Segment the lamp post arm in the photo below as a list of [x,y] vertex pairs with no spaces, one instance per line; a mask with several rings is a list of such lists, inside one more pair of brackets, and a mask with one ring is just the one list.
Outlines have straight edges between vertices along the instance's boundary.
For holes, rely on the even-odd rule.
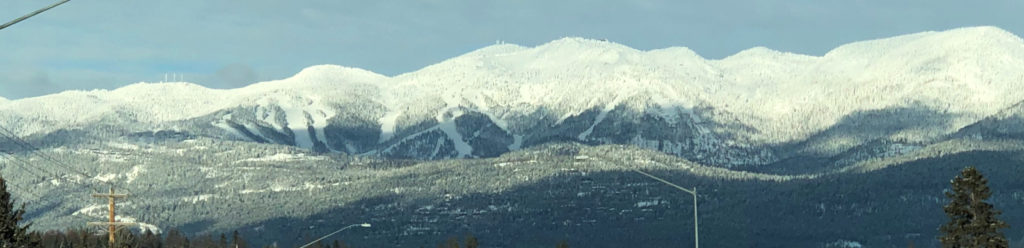
[[342,228],[336,231],[319,238],[307,244],[300,247],[298,248],[304,248],[309,246],[328,237],[343,231],[350,228],[358,226],[368,227],[371,225],[363,223],[365,224],[353,224]]
[[678,189],[688,193],[693,194],[696,198],[696,194],[695,187],[693,190],[682,187],[672,183],[668,181],[652,175],[637,169],[626,167],[633,171],[643,175],[661,182]]

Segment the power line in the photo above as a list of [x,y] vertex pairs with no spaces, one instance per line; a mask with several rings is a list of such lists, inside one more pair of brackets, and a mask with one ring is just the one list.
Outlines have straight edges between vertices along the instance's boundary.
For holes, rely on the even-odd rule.
[[[40,195],[21,187],[16,185],[17,184],[6,184],[6,186],[8,186],[12,188],[17,189],[23,194],[27,194],[31,196],[35,197],[38,199],[46,199]],[[88,220],[88,219],[82,216],[72,214],[71,217],[77,217],[81,219]],[[66,209],[69,206],[63,205]],[[5,179],[4,181],[8,182],[10,181]],[[23,202],[27,200],[23,199],[22,198]]]
[[[38,157],[66,170],[74,172],[81,176],[86,180],[96,180],[96,178],[79,170],[74,169],[73,167],[54,158],[43,153],[41,149],[31,144],[19,137],[12,131],[0,125],[0,136],[10,140],[27,150],[27,153],[34,154]],[[36,170],[37,173],[40,170],[52,175],[56,181],[64,177],[55,172],[47,170],[42,167],[35,167],[31,161],[19,157],[12,151],[7,151],[7,154],[11,157],[17,159],[23,163],[23,166],[18,166],[28,171]],[[92,188],[92,191],[98,191],[94,186],[87,184],[70,180],[67,182],[74,182]]]
[[[45,178],[48,176],[44,175],[39,174],[50,174],[54,175],[55,180],[59,180],[60,177],[56,176],[58,174],[46,170],[41,168],[31,166],[31,161],[19,157],[12,153],[4,152],[0,154],[1,155],[5,155],[9,158],[6,164],[9,165],[13,165],[24,170],[28,174],[38,177]],[[27,194],[34,196],[38,199],[47,199],[41,196],[14,184],[9,184],[10,187],[16,188]],[[69,206],[63,205],[67,208]],[[44,173],[40,173],[41,170]],[[77,186],[72,188],[78,188]]]
[[[1,153],[2,154],[10,158],[7,164],[14,165],[23,169],[27,173],[37,177],[46,177],[43,175],[38,174],[47,174],[47,173],[56,175],[56,173],[52,172],[36,167],[31,166],[31,161],[19,157],[8,151]],[[24,193],[37,198],[38,199],[47,199],[39,195],[14,184],[7,184],[10,186],[19,190]],[[69,216],[88,222],[93,220],[85,216],[72,214]],[[74,208],[70,206],[62,204],[63,209]],[[40,170],[44,171],[46,173],[39,173]],[[74,187],[72,188],[85,189],[78,187]],[[139,219],[143,219],[140,215]]]
[[[5,151],[0,154],[1,155],[6,155],[9,159],[6,160],[6,165],[13,165],[24,170],[26,173],[36,177],[45,178],[47,173],[54,175],[55,179],[59,178],[56,173],[48,171],[44,169],[31,166],[31,162],[23,158],[16,156],[13,152]],[[38,199],[45,199],[45,198],[21,187],[14,184],[9,184],[10,187],[16,188],[27,194],[34,196]]]
[[69,1],[71,0],[61,0],[61,1],[28,14],[11,21],[0,25],[0,30],[22,21],[36,15],[60,5]]
[[[31,162],[23,158],[17,156],[11,152],[4,150],[0,155],[5,155],[9,157],[8,162],[30,173],[34,173],[33,175],[40,177],[48,177],[44,174],[50,174],[50,177],[60,178],[57,173],[50,172],[43,169],[30,166]],[[45,175],[38,175],[43,174]]]
[[[0,125],[0,135],[12,141],[28,151],[30,153],[34,154],[41,159],[46,160],[60,167],[84,177],[86,179],[90,179],[94,182],[98,181],[95,176],[92,176],[80,170],[75,169],[74,167],[42,152],[45,151],[34,145],[19,137],[11,130]],[[128,198],[130,203],[136,206],[147,206],[154,205],[142,198],[136,197]],[[154,222],[149,219],[144,217],[144,214],[139,214],[135,216],[140,220],[155,224],[158,222]],[[127,184],[122,185],[124,186],[118,186],[117,188],[123,189],[131,194],[135,195],[129,188]],[[33,168],[30,161],[25,161],[25,166],[21,168]],[[82,184],[91,188],[95,192],[99,191],[95,186],[82,183]],[[60,178],[57,173],[50,172],[50,174],[54,174],[56,178]],[[108,183],[113,187],[116,186],[112,183]],[[137,202],[135,198],[140,198]],[[11,157],[15,156],[12,152]],[[141,200],[143,204],[139,204]],[[139,209],[139,207],[135,207],[135,209]]]
[[[40,158],[65,169],[77,173],[87,179],[97,180],[95,177],[79,170],[74,169],[72,166],[42,152],[42,149],[39,148],[18,137],[10,130],[0,125],[0,135],[27,150],[29,154],[34,154]],[[12,163],[15,165],[25,170],[25,171],[38,177],[45,177],[38,174],[50,174],[56,179],[61,178],[58,173],[41,168],[32,166],[32,162],[18,156],[12,150],[3,152],[15,162],[21,162],[19,163]],[[96,188],[84,183],[76,182],[92,188],[94,192]],[[134,204],[138,205],[137,202],[132,201]],[[138,219],[144,219],[140,215]],[[127,191],[127,185],[125,187]]]
[[29,143],[23,139],[19,137],[12,131],[0,125],[0,135],[1,135],[13,141],[17,144],[23,148],[28,150],[29,153],[34,153],[42,159],[51,161],[56,165],[63,167],[65,169],[78,174],[87,178],[93,178],[86,173],[76,169],[72,166],[68,164],[62,162],[46,154],[42,153],[42,149],[39,148]]

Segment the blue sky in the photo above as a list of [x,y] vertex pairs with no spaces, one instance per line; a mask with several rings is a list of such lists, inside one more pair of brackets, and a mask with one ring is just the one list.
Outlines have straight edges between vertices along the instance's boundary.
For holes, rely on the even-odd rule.
[[[1024,1],[1014,0],[969,1],[935,0],[886,1],[882,0],[720,0],[716,1],[658,0],[607,1],[591,0],[514,0],[330,1],[226,0],[74,0],[0,32],[0,96],[12,99],[49,94],[72,89],[112,89],[139,81],[161,81],[165,73],[184,74],[185,80],[214,88],[235,88],[254,82],[288,77],[305,67],[324,63],[363,68],[390,76],[405,73],[500,41],[530,46],[569,36],[609,40],[642,50],[679,46],[688,47],[706,58],[721,58],[754,46],[818,56],[843,43],[925,31],[984,25],[996,26],[1019,35],[1024,34],[1024,21],[1019,17]],[[0,13],[2,23],[55,2],[43,0],[4,0]]]

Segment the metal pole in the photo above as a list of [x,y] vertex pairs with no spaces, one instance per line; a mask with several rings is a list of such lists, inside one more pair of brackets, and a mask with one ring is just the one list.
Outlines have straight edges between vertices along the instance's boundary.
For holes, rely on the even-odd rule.
[[7,27],[22,21],[26,19],[41,13],[55,7],[67,2],[71,0],[62,0],[59,2],[55,3],[51,5],[28,14],[6,23],[0,25],[0,29],[3,29]]
[[697,198],[696,187],[693,187],[693,194],[694,200],[693,198],[694,208],[694,230],[695,236],[694,234],[695,242],[695,248],[699,248],[699,244],[698,225],[698,221]]

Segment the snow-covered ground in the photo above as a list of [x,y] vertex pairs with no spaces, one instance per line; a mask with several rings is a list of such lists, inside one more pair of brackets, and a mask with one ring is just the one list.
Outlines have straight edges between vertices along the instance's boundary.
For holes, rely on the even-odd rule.
[[253,158],[249,158],[236,161],[236,163],[251,162],[284,162],[304,160],[323,160],[327,159],[323,157],[307,156],[304,154],[290,154],[281,153],[268,156]]

